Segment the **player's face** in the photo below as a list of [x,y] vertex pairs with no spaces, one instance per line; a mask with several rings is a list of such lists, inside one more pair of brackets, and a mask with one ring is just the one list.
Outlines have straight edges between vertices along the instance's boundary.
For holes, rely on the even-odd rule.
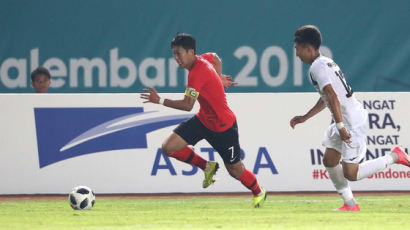
[[47,93],[50,85],[50,80],[47,75],[42,74],[38,74],[34,79],[32,82],[32,86],[34,87],[36,93]]
[[300,58],[303,63],[307,64],[311,64],[310,59],[311,54],[308,46],[307,45],[303,45],[296,43],[295,42],[296,56],[298,56]]
[[186,50],[181,46],[175,46],[172,48],[173,52],[175,61],[178,63],[181,68],[190,68],[192,65],[192,56],[195,55],[193,50],[192,49],[188,50]]

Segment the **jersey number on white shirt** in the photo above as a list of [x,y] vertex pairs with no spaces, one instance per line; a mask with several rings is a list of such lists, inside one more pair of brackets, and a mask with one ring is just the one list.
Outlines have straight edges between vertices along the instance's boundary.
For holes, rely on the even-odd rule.
[[353,95],[353,91],[352,89],[347,83],[345,79],[345,77],[342,71],[340,69],[337,71],[335,71],[335,74],[338,76],[347,92],[346,97],[349,98]]

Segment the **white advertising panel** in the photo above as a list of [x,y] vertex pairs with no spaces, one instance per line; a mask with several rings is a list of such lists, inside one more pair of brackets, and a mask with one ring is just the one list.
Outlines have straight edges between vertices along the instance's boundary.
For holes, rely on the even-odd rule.
[[[164,156],[161,150],[162,142],[180,122],[194,116],[199,108],[197,104],[191,112],[174,110],[157,104],[143,103],[137,94],[0,94],[1,117],[0,124],[2,134],[0,140],[0,194],[44,194],[67,193],[76,185],[86,185],[94,189],[96,193],[152,193],[243,192],[247,191],[240,182],[230,177],[223,165],[222,159],[206,141],[200,141],[194,148],[197,153],[207,159],[216,159],[222,166],[215,176],[220,180],[206,190],[202,188],[203,173],[200,169]],[[316,93],[233,93],[227,95],[228,103],[236,115],[239,128],[239,133],[244,165],[256,174],[260,184],[268,191],[335,191],[322,163],[324,150],[321,144],[324,133],[331,121],[330,114],[327,109],[311,119],[293,129],[289,125],[290,119],[296,115],[303,115],[314,105],[319,97]],[[397,145],[403,146],[407,152],[410,144],[410,117],[407,112],[410,107],[410,93],[356,93],[356,97],[361,101],[369,113],[368,150],[364,160],[369,160],[384,155]],[[400,165],[393,165],[385,170],[361,181],[350,183],[353,191],[395,190],[410,190],[410,169]],[[183,94],[159,94],[166,98],[181,99]]]

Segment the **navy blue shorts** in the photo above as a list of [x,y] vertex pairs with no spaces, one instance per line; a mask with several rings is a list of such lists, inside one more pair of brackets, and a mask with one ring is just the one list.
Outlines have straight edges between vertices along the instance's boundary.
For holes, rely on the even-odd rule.
[[183,138],[189,145],[194,145],[201,140],[204,139],[217,151],[222,158],[225,164],[231,165],[237,163],[240,159],[240,150],[238,130],[237,122],[235,121],[231,128],[223,132],[215,132],[205,127],[200,121],[197,116],[193,116],[193,117],[187,120],[180,123],[178,127],[174,129],[174,132]]

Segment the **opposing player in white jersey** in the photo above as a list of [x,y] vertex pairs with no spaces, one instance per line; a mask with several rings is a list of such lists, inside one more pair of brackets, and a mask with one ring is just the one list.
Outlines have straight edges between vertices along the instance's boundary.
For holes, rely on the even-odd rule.
[[294,128],[296,124],[302,123],[322,111],[325,107],[329,108],[334,122],[329,127],[326,133],[322,144],[326,147],[323,162],[332,181],[337,191],[344,200],[344,205],[336,210],[345,211],[361,211],[354,198],[351,190],[347,181],[354,181],[369,177],[375,173],[386,168],[391,164],[397,163],[410,167],[409,157],[398,147],[394,148],[392,152],[382,157],[359,164],[365,155],[366,149],[367,112],[358,101],[355,97],[351,88],[347,83],[343,73],[337,64],[331,59],[320,54],[319,48],[322,42],[320,31],[316,26],[311,25],[307,25],[299,28],[294,35],[294,39],[296,54],[305,64],[310,64],[309,76],[313,84],[321,96],[317,102],[305,115],[292,118],[289,125]]

